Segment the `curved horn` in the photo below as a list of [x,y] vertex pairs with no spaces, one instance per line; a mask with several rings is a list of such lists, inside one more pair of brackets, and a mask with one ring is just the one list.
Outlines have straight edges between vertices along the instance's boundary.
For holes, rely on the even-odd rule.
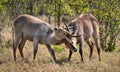
[[83,35],[84,34],[78,35],[73,35],[69,33],[68,32],[68,36],[73,37],[79,37]]
[[70,34],[71,37],[79,37],[83,35],[72,35]]
[[68,32],[70,32],[68,27],[66,23],[64,21],[64,24]]

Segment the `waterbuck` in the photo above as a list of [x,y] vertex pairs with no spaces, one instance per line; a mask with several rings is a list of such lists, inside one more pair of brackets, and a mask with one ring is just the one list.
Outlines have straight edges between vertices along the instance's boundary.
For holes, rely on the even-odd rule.
[[[69,24],[67,29],[70,33],[70,34],[74,35],[78,35],[78,34],[82,36],[75,38],[77,39],[73,38],[74,44],[79,43],[79,52],[81,56],[81,61],[85,61],[83,59],[83,50],[82,52],[83,44],[84,39],[85,40],[89,46],[90,48],[90,53],[89,58],[90,60],[93,53],[93,47],[94,45],[92,41],[91,40],[92,35],[93,36],[97,50],[99,58],[99,62],[101,60],[100,55],[100,50],[99,35],[99,23],[97,19],[91,14],[89,13],[85,13],[87,14],[82,14],[78,17],[71,21],[70,24]],[[72,51],[70,49],[69,54],[69,58],[68,59],[70,60],[72,55]]]
[[[24,58],[23,52],[23,48],[27,40],[32,41],[33,41],[33,49],[34,47],[33,52],[34,52],[33,59],[35,59],[38,48],[38,44],[40,43],[41,44],[47,45],[46,46],[48,49],[50,53],[54,60],[55,62],[56,60],[56,59],[53,49],[52,50],[51,45],[53,45],[60,44],[65,42],[65,43],[70,49],[71,50],[75,51],[76,53],[77,49],[73,45],[71,41],[71,39],[72,35],[69,32],[62,29],[56,29],[58,28],[53,29],[51,25],[46,22],[43,21],[37,18],[30,15],[24,14],[21,15],[16,18],[15,19],[13,22],[13,34],[14,32],[13,39],[14,42],[13,47],[13,52],[15,62],[16,60],[16,51],[17,47],[18,47],[21,57]],[[74,37],[76,37],[75,35]]]

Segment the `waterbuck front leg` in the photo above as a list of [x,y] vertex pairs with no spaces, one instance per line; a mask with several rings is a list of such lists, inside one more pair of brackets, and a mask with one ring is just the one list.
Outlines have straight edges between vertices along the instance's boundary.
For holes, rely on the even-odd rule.
[[51,46],[50,45],[46,45],[46,46],[54,60],[56,63],[56,59],[55,54]]
[[[69,49],[69,52],[68,61],[70,61],[73,53],[71,49]],[[65,44],[68,48],[71,48],[70,43],[69,45],[66,41]]]
[[69,55],[68,59],[70,62],[71,58],[71,57],[73,53],[70,49],[69,51]]
[[21,57],[24,58],[23,52],[23,48],[26,42],[26,39],[23,39],[23,37],[18,47]]

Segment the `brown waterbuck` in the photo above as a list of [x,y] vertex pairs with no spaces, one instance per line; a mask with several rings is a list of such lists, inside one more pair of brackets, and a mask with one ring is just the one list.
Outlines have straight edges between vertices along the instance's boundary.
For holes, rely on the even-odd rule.
[[38,48],[38,44],[40,43],[41,44],[47,45],[46,46],[54,60],[55,62],[56,60],[56,59],[53,49],[52,50],[51,45],[56,45],[56,44],[58,45],[62,43],[65,43],[68,47],[71,50],[75,52],[77,51],[77,50],[73,44],[72,43],[71,37],[76,37],[78,36],[74,36],[69,33],[69,32],[62,29],[56,29],[58,28],[53,29],[51,25],[46,22],[43,21],[37,18],[30,15],[24,14],[21,15],[16,18],[15,19],[13,22],[13,42],[14,40],[13,48],[13,52],[15,62],[16,60],[16,51],[17,47],[18,47],[21,57],[24,58],[23,52],[23,48],[27,40],[32,41],[33,41],[33,50],[34,56],[33,54],[33,59],[35,59]]
[[[82,36],[75,38],[77,39],[74,38],[72,39],[75,45],[77,42],[79,45],[79,52],[81,56],[81,61],[85,61],[83,59],[83,51],[82,50],[84,41],[83,43],[84,39],[85,40],[89,46],[90,48],[90,53],[89,58],[90,60],[93,53],[93,47],[94,45],[91,39],[92,35],[93,36],[97,50],[99,58],[99,62],[101,60],[100,55],[100,50],[99,35],[99,23],[97,19],[91,14],[89,13],[85,13],[87,14],[82,14],[78,17],[71,21],[70,24],[69,23],[67,30],[71,33],[69,34],[76,35],[80,35]],[[69,56],[68,60],[70,60],[72,55],[72,51],[70,50],[69,52]]]

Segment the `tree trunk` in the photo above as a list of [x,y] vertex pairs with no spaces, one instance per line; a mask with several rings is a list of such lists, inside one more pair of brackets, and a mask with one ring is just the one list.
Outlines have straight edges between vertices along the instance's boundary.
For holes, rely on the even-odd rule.
[[31,15],[33,15],[33,0],[30,0],[29,3],[29,10]]
[[62,4],[58,3],[58,18],[57,16],[58,20],[58,29],[60,26],[60,15],[61,17],[60,9],[60,5]]

